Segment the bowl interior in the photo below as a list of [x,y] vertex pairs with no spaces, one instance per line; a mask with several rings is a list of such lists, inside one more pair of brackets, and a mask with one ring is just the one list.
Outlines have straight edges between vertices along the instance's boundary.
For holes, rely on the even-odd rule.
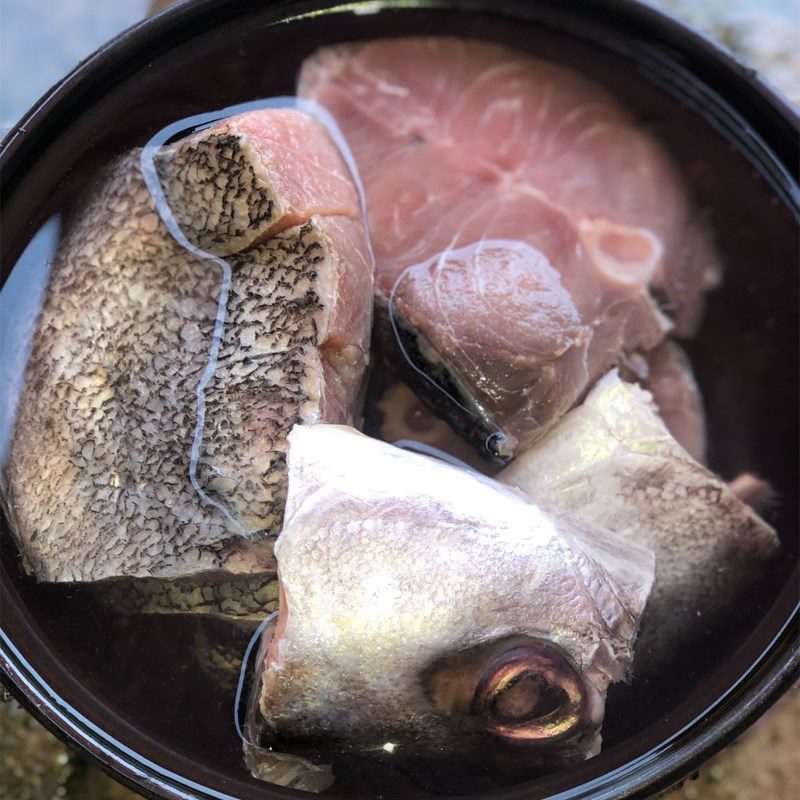
[[[15,290],[35,309],[36,293],[59,223],[79,195],[91,190],[98,168],[176,119],[261,97],[291,94],[300,61],[321,44],[407,34],[448,34],[497,40],[581,71],[621,98],[673,154],[716,232],[726,267],[724,284],[711,296],[701,332],[687,347],[707,404],[711,467],[729,480],[747,469],[771,480],[778,500],[765,514],[783,536],[783,553],[768,578],[736,613],[736,625],[722,632],[709,627],[707,638],[681,657],[681,667],[652,682],[613,687],[609,697],[603,754],[581,767],[527,786],[526,797],[572,788],[655,749],[724,695],[769,643],[787,614],[785,597],[775,606],[797,563],[798,409],[798,237],[780,171],[757,139],[706,88],[690,78],[681,59],[650,49],[609,17],[607,24],[530,3],[519,4],[520,14],[422,7],[385,9],[377,13],[330,12],[282,18],[278,7],[234,14],[224,3],[214,24],[175,30],[171,49],[136,43],[124,75],[112,70],[98,76],[105,87],[80,100],[79,114],[54,122],[46,143],[24,166],[24,178],[7,183],[2,244],[4,280],[13,267]],[[225,695],[196,667],[193,626],[182,618],[122,617],[99,605],[83,587],[41,586],[25,575],[3,519],[2,546],[5,633],[23,655],[70,705],[138,755],[214,791],[244,798],[270,796],[265,785],[248,777],[233,723],[233,689]],[[352,760],[331,796],[428,797],[428,792],[388,768]],[[457,793],[507,787],[508,778],[486,775],[452,784]]]

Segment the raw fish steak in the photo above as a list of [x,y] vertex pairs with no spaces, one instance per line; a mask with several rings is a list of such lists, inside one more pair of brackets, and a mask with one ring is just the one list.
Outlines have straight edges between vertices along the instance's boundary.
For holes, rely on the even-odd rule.
[[[352,147],[365,188],[376,259],[376,284],[381,312],[391,318],[386,333],[401,340],[401,354],[427,375],[419,391],[440,414],[449,407],[454,426],[474,440],[483,439],[489,452],[506,457],[525,448],[559,418],[625,353],[654,348],[672,324],[680,334],[693,333],[701,316],[703,295],[718,279],[718,261],[707,230],[688,199],[680,176],[661,145],[606,91],[571,71],[492,43],[446,38],[402,38],[324,48],[305,62],[299,81],[299,94],[318,101],[333,114]],[[675,318],[670,323],[650,295],[665,299]]]
[[[137,150],[117,160],[72,220],[58,249],[26,375],[14,439],[4,473],[4,488],[14,531],[29,569],[42,581],[91,581],[117,576],[172,578],[213,570],[247,574],[273,568],[272,538],[281,527],[285,494],[285,437],[295,422],[352,422],[359,411],[362,380],[367,362],[373,286],[372,266],[356,188],[340,153],[321,124],[293,110],[269,110],[234,117],[158,152],[148,168],[157,173],[171,213],[193,249],[186,249],[166,226],[142,176],[148,160]],[[219,332],[217,353],[211,344]]]
[[636,669],[648,671],[662,668],[680,646],[693,645],[721,623],[739,603],[746,602],[749,588],[757,581],[780,547],[776,532],[723,482],[691,457],[673,438],[651,404],[651,395],[640,387],[623,382],[614,370],[597,383],[582,404],[564,417],[543,439],[496,476],[499,480],[526,492],[534,501],[566,509],[581,518],[624,535],[634,543],[654,550],[656,575],[636,652]]
[[[289,437],[289,487],[285,526],[276,544],[281,594],[279,618],[268,634],[252,712],[261,714],[261,743],[328,738],[365,751],[389,742],[397,759],[406,747],[444,753],[495,739],[540,753],[548,763],[577,761],[597,752],[608,684],[626,677],[639,622],[652,581],[653,553],[597,526],[557,511],[543,511],[489,478],[364,436],[344,426],[296,426]],[[256,776],[319,790],[331,781],[330,773],[305,763],[288,770],[286,756],[248,745],[247,758]]]

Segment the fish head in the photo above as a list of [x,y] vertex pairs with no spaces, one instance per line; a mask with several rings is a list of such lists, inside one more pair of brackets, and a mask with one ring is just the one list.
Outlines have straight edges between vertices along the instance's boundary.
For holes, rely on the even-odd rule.
[[597,752],[608,683],[625,677],[639,620],[652,580],[652,554],[642,548],[632,548],[608,532],[540,508],[483,476],[375,441],[340,427],[296,427],[290,437],[288,517],[276,548],[281,589],[280,612],[263,660],[257,699],[263,742],[280,751],[288,743],[325,741],[329,747],[401,757],[487,753],[487,744],[541,753],[546,762],[579,760]]

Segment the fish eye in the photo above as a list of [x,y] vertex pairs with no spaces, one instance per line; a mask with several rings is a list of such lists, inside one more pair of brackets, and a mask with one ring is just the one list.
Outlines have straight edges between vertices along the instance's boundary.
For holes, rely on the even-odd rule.
[[562,738],[574,730],[582,720],[584,707],[584,688],[579,673],[568,657],[556,646],[542,642],[533,642],[514,647],[495,657],[487,666],[476,687],[471,710],[473,714],[482,718],[489,733],[511,740],[547,742]]

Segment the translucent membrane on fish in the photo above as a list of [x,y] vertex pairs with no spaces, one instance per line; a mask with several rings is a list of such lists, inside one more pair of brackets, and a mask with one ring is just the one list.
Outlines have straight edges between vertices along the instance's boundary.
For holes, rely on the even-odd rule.
[[[431,37],[384,40],[325,48],[307,60],[300,75],[299,93],[324,105],[338,121],[352,148],[363,180],[375,247],[378,308],[390,317],[383,340],[400,339],[400,356],[412,362],[407,377],[434,410],[492,454],[505,458],[527,447],[572,406],[598,378],[628,353],[655,348],[672,325],[682,336],[693,333],[701,316],[704,293],[718,281],[718,260],[706,226],[689,201],[683,182],[662,146],[607,92],[570,70],[488,42]],[[668,320],[654,302],[652,294],[665,299],[674,319]]]
[[[352,422],[359,416],[371,321],[373,270],[357,179],[334,126],[327,129],[311,104],[294,103],[302,108],[260,108],[212,122],[186,138],[164,146],[168,133],[111,164],[87,200],[64,229],[54,262],[23,386],[15,432],[4,472],[4,487],[15,533],[29,569],[42,581],[89,581],[122,576],[152,579],[143,590],[148,610],[221,609],[235,616],[252,614],[249,576],[274,570],[271,538],[280,530],[285,494],[285,437],[295,422]],[[212,572],[196,584],[157,581]]]
[[[607,685],[627,676],[638,626],[652,580],[653,554],[603,529],[555,510],[544,510],[488,478],[366,437],[341,425],[298,426],[289,434],[289,489],[285,525],[276,545],[281,592],[280,611],[274,630],[264,642],[251,715],[261,714],[260,745],[281,750],[280,742],[326,739],[343,748],[378,751],[387,742],[398,759],[409,746],[416,752],[464,752],[497,739],[533,749],[549,765],[583,759],[597,752]],[[273,752],[248,750],[249,763],[259,777],[280,781],[268,768]]]
[[653,671],[665,666],[680,646],[700,642],[705,632],[723,624],[726,616],[739,602],[747,602],[748,590],[760,577],[780,545],[775,531],[738,497],[734,490],[691,457],[671,435],[656,412],[648,392],[621,380],[614,370],[597,383],[581,406],[570,412],[549,434],[497,475],[498,480],[523,490],[538,502],[558,505],[583,519],[624,535],[630,542],[653,549],[657,576],[644,616],[635,667],[637,671]]

